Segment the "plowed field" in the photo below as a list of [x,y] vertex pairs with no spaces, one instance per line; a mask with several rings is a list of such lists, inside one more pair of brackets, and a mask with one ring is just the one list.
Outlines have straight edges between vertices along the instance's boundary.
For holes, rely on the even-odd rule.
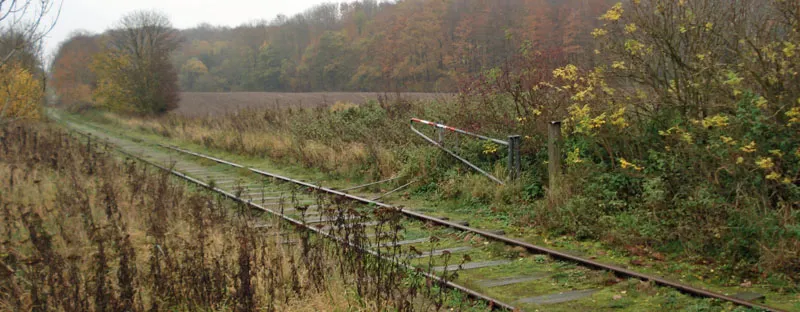
[[[380,95],[394,100],[398,95],[397,93],[365,93],[330,92],[296,93],[250,92],[215,93],[199,92],[182,92],[179,107],[174,111],[180,115],[193,116],[199,116],[221,114],[233,112],[246,108],[263,108],[312,107],[329,106],[339,102],[347,102],[355,104],[362,104],[370,100],[376,100]],[[411,100],[426,100],[447,98],[452,96],[451,94],[437,93],[399,93],[400,98]]]

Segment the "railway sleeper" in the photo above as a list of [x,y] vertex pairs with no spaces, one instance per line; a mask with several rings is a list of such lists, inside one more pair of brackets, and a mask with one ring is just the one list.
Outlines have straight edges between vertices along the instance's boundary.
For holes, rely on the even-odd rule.
[[436,257],[444,255],[446,253],[453,253],[471,250],[474,247],[468,246],[462,246],[460,247],[454,247],[436,250],[423,252],[420,254],[408,254],[412,258],[417,258]]
[[498,287],[521,283],[533,281],[543,279],[551,276],[552,274],[548,272],[543,272],[522,276],[515,276],[497,279],[491,280],[482,280],[477,282],[480,287],[487,288]]
[[262,206],[278,206],[282,205],[285,207],[284,211],[285,211],[289,208],[291,208],[297,210],[296,208],[299,204],[299,206],[304,206],[308,204],[309,210],[311,206],[316,206],[314,202],[307,202],[293,203],[290,201],[285,200],[282,202],[278,201],[274,201],[272,202],[266,201],[262,203]]
[[207,172],[207,168],[188,166],[178,166],[176,165],[174,169],[180,172],[191,174],[195,174],[200,173]]
[[563,303],[578,300],[590,297],[601,289],[584,289],[582,290],[574,290],[565,292],[557,293],[525,298],[521,299],[517,301],[518,303],[542,305]]
[[432,271],[437,272],[448,272],[466,270],[476,269],[495,266],[505,265],[512,262],[509,260],[491,260],[493,261],[471,262],[460,264],[456,264],[444,266],[435,266],[431,268]]
[[251,189],[245,189],[243,193],[242,192],[242,196],[271,196],[278,195],[283,198],[288,198],[290,197],[287,193],[283,192],[265,190]]
[[[347,228],[351,228],[357,226],[371,227],[379,223],[376,221],[368,221],[366,222],[362,222],[348,223],[340,225],[326,224],[317,224],[317,226],[321,225],[321,230],[332,235],[336,235],[336,232],[331,233],[330,230],[339,230]],[[368,233],[370,231],[365,231]]]
[[306,215],[305,221],[307,224],[326,223],[338,221],[350,221],[354,220],[363,219],[361,217],[353,216],[345,216],[341,217],[333,216],[328,216],[314,215],[310,216]]
[[381,248],[384,247],[392,247],[399,246],[416,244],[428,242],[430,241],[430,237],[423,237],[425,238],[412,239],[393,242],[389,242],[378,244],[377,243],[377,247]]

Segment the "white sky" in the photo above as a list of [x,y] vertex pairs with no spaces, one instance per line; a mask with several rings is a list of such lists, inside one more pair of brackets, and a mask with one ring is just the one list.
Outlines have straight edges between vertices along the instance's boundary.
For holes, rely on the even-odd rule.
[[342,2],[330,0],[64,0],[61,15],[54,28],[45,39],[45,56],[48,60],[55,52],[60,43],[68,38],[69,34],[76,30],[85,30],[94,33],[100,33],[110,27],[125,14],[133,11],[145,9],[149,10],[153,9],[163,12],[169,16],[173,25],[177,28],[183,29],[192,27],[204,22],[214,25],[236,26],[251,21],[264,19],[271,20],[279,14],[290,16],[301,12],[318,4],[329,2]]

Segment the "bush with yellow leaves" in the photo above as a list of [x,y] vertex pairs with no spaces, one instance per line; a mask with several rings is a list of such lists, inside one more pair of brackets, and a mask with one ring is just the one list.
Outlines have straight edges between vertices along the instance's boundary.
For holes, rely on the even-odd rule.
[[40,82],[30,71],[15,63],[11,63],[0,66],[0,124],[23,119],[36,119],[40,118],[42,109],[43,89]]
[[570,98],[564,131],[567,136],[568,165],[581,202],[585,205],[588,197],[607,217],[588,216],[575,223],[577,227],[594,229],[589,235],[614,236],[631,244],[660,245],[684,252],[723,259],[732,272],[741,265],[758,264],[764,270],[781,273],[787,280],[800,280],[800,167],[800,50],[800,1],[635,0],[617,4],[600,17],[605,24],[592,32],[599,45],[595,53],[600,62],[595,68],[585,69],[570,65],[555,70],[553,86]]

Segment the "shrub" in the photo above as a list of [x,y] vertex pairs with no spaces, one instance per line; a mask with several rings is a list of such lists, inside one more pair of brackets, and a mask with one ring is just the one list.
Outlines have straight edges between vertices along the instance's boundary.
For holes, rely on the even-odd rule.
[[[555,70],[556,89],[569,95],[570,103],[566,125],[569,177],[579,181],[576,192],[603,203],[600,214],[586,218],[568,203],[563,214],[582,220],[607,232],[616,231],[619,235],[666,247],[671,240],[681,242],[683,251],[716,259],[732,266],[758,263],[762,269],[786,273],[796,279],[796,263],[783,257],[777,262],[775,254],[795,254],[800,242],[789,230],[799,221],[791,214],[800,198],[797,179],[800,168],[800,141],[796,135],[796,112],[800,110],[800,90],[792,75],[800,65],[798,54],[800,21],[796,3],[789,1],[769,1],[752,10],[742,10],[756,3],[745,2],[642,0],[616,5],[600,18],[606,23],[593,33],[601,42],[598,52],[604,63],[587,71],[570,65]],[[615,216],[616,222],[603,224],[601,216]]]

